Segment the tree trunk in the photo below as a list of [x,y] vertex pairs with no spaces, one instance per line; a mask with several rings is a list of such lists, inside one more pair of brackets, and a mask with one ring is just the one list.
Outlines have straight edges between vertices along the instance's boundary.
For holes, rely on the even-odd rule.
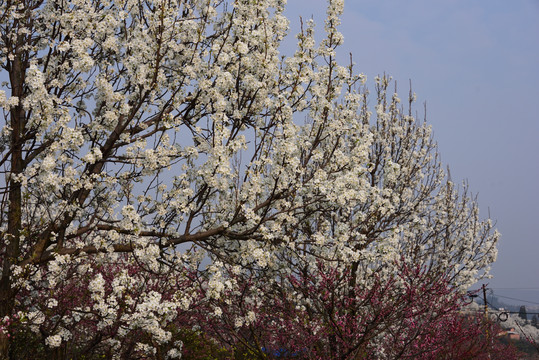
[[8,360],[9,354],[9,338],[4,333],[0,333],[0,360]]
[[[23,159],[23,143],[22,136],[25,124],[25,113],[21,100],[19,104],[10,110],[10,125],[12,129],[10,142],[11,156],[10,172],[6,183],[9,193],[8,198],[9,202],[8,209],[8,222],[7,231],[2,241],[10,243],[6,246],[6,250],[2,265],[2,273],[0,281],[0,320],[7,316],[11,318],[14,305],[15,295],[14,289],[12,289],[12,265],[17,263],[20,252],[20,236],[22,225],[22,190],[20,182],[14,180],[15,176],[21,174],[24,168]],[[24,40],[21,35],[19,36],[16,53],[9,72],[12,91],[12,96],[15,96],[22,100],[24,89],[23,85],[25,77],[26,66],[23,62],[21,51]],[[5,334],[0,334],[0,359],[8,359],[9,355],[9,343],[10,338]]]

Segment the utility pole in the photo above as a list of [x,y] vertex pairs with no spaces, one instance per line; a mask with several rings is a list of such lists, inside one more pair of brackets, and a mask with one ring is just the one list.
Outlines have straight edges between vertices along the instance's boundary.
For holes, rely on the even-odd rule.
[[[486,338],[487,344],[489,341],[489,334],[488,325],[489,327],[488,320],[488,308],[486,292],[486,287],[484,283],[482,286],[483,293],[484,307],[484,314],[485,320],[484,318],[486,330]],[[490,352],[488,354],[488,358],[491,359]]]
[[484,283],[482,286],[483,293],[484,307],[484,311],[485,321],[489,320],[488,319],[488,309],[486,293],[486,287]]

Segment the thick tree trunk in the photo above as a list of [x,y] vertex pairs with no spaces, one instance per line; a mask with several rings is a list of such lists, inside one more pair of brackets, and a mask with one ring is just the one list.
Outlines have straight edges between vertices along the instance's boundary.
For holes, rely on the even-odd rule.
[[[8,228],[3,240],[10,243],[6,247],[6,252],[3,260],[2,273],[0,281],[0,320],[7,316],[11,317],[14,304],[14,292],[12,288],[12,265],[15,264],[20,253],[20,236],[22,212],[22,203],[21,188],[20,184],[10,181],[9,187]],[[19,169],[22,164],[22,151],[13,150],[12,161],[12,175],[17,173],[14,169]],[[0,334],[0,359],[7,359],[7,355],[9,339],[5,334]]]
[[[20,236],[22,212],[22,203],[21,188],[20,184],[10,181],[9,190],[9,199],[8,230],[4,237],[4,241],[10,242],[6,249],[6,255],[3,260],[2,276],[0,282],[0,318],[11,317],[14,304],[14,298],[15,294],[12,288],[12,265],[15,264],[20,253]],[[0,334],[0,359],[8,359],[9,338],[4,334]],[[19,169],[22,164],[22,151],[19,149],[13,152],[12,159],[12,169]],[[12,174],[17,172],[12,170]]]
[[[24,168],[23,157],[23,143],[22,136],[25,124],[25,112],[20,101],[19,101],[19,105],[11,109],[10,125],[12,129],[10,142],[11,156],[10,172],[7,181],[9,204],[7,218],[8,222],[7,231],[4,235],[3,241],[8,243],[2,265],[2,272],[0,282],[0,320],[7,316],[11,318],[14,306],[14,300],[15,293],[12,287],[12,266],[17,263],[18,258],[20,254],[20,236],[22,225],[22,190],[20,182],[14,180],[15,176],[21,174]],[[12,91],[12,95],[22,99],[24,90],[23,86],[25,77],[26,66],[23,62],[21,53],[17,50],[14,59],[11,65],[10,78]],[[7,359],[9,356],[9,342],[10,338],[5,334],[0,334],[0,359]],[[16,49],[22,51],[24,40],[20,35]]]
[[8,360],[9,352],[9,339],[4,333],[0,334],[0,359],[3,360]]

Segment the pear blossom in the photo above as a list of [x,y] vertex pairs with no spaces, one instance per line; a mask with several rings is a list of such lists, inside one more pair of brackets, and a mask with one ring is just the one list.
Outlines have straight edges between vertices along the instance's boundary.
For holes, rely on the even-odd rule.
[[[344,39],[338,28],[344,7],[343,0],[329,0],[324,25],[318,30],[312,20],[306,21],[296,39],[295,53],[282,57],[280,47],[289,30],[284,0],[190,1],[75,0],[63,1],[45,0],[34,6],[32,2],[2,2],[1,71],[9,83],[0,89],[0,106],[5,114],[0,137],[0,163],[6,171],[3,180],[0,262],[2,268],[1,319],[18,313],[19,337],[29,329],[48,350],[65,345],[75,353],[90,347],[96,354],[109,353],[121,358],[181,357],[186,350],[177,344],[207,321],[218,319],[240,332],[261,321],[259,308],[270,299],[288,302],[293,311],[308,313],[318,301],[302,293],[292,279],[307,277],[320,286],[328,279],[319,271],[321,261],[330,274],[345,275],[366,293],[399,282],[394,294],[405,291],[406,279],[395,278],[395,265],[430,269],[425,279],[445,278],[456,293],[486,275],[496,256],[497,233],[492,222],[480,215],[476,199],[465,182],[461,186],[451,182],[440,159],[430,126],[411,116],[416,94],[405,101],[391,89],[390,76],[375,77],[375,95],[370,97],[364,86],[366,76],[336,60]],[[322,331],[321,319],[312,320],[317,334]],[[11,341],[1,333],[0,350]],[[227,311],[239,296],[238,312]],[[382,341],[386,334],[380,333],[372,341]],[[300,327],[298,318],[289,320]]]
[[59,347],[62,341],[62,339],[60,335],[54,335],[47,337],[45,340],[45,344],[50,347],[53,348]]

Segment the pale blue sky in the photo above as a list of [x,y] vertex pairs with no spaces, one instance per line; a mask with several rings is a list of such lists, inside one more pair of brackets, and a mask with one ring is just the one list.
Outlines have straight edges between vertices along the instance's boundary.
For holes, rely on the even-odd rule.
[[[443,162],[450,165],[453,181],[468,179],[472,191],[479,193],[479,203],[483,215],[490,213],[502,235],[498,259],[493,268],[494,278],[488,281],[492,288],[539,288],[539,238],[537,229],[539,220],[539,0],[451,0],[443,1],[421,0],[347,0],[341,28],[345,41],[340,51],[341,59],[346,61],[349,51],[353,53],[358,71],[365,73],[369,79],[386,71],[399,81],[400,92],[404,96],[408,89],[408,79],[412,80],[419,102],[427,101],[428,122],[432,124]],[[314,17],[319,32],[323,31],[323,19],[327,1],[319,0],[289,0],[287,13],[293,29],[297,29],[299,14],[306,18]],[[539,291],[531,291],[524,297],[539,302]],[[501,295],[515,292],[494,291]]]

